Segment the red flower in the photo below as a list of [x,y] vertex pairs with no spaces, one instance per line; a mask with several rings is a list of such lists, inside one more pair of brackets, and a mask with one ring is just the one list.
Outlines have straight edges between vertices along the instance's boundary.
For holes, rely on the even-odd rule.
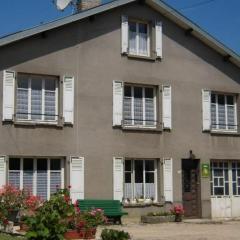
[[69,185],[68,188],[71,189],[71,185]]

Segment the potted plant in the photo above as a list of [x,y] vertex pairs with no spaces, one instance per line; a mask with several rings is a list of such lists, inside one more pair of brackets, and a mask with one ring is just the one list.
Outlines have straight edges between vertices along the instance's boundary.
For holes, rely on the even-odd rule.
[[92,210],[80,213],[78,216],[77,225],[79,233],[79,237],[81,237],[81,239],[84,235],[84,239],[93,239],[95,238],[97,226],[104,224],[107,220],[102,209],[92,209]]
[[182,205],[178,204],[179,205],[174,205],[172,209],[171,210],[172,214],[176,215],[175,216],[175,222],[181,222],[184,214],[184,210]]
[[2,208],[7,210],[7,214],[6,218],[10,221],[16,223],[17,221],[17,217],[20,209],[22,209],[24,202],[25,197],[26,199],[26,193],[24,190],[20,190],[16,188],[11,185],[5,185],[0,191],[0,198],[1,206]]

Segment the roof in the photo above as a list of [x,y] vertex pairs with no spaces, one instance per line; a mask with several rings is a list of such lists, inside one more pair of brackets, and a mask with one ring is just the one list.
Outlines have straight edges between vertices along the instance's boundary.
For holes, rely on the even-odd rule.
[[[240,67],[240,56],[232,50],[220,42],[196,24],[191,21],[184,16],[176,10],[160,0],[145,0],[146,4],[150,5],[154,9],[160,12],[161,14],[170,19],[182,28],[187,30],[190,29],[192,35],[199,39],[206,44],[228,59],[233,63]],[[99,6],[67,17],[45,24],[37,26],[33,28],[22,31],[0,38],[0,47],[10,44],[23,39],[28,38],[37,34],[63,26],[80,20],[91,16],[97,14],[102,13],[107,11],[127,4],[132,2],[136,2],[138,0],[116,0],[109,3],[104,4]]]

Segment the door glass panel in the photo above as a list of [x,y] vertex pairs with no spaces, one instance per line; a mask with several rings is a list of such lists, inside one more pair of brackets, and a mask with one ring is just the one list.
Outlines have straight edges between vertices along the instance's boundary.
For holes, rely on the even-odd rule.
[[51,159],[50,162],[50,194],[52,194],[56,192],[57,188],[61,188],[61,159]]
[[46,200],[47,198],[47,167],[47,159],[37,159],[37,195],[43,199]]
[[140,160],[136,160],[135,163],[135,193],[137,194],[135,194],[137,198],[142,198],[144,197],[143,182],[143,161]]
[[33,193],[33,172],[34,174],[33,170],[34,170],[33,166],[34,162],[33,164],[33,159],[27,158],[25,159],[23,159],[23,188],[28,192],[31,194]]
[[17,188],[20,188],[20,158],[10,158],[9,161],[9,171],[8,182],[11,186],[12,185]]

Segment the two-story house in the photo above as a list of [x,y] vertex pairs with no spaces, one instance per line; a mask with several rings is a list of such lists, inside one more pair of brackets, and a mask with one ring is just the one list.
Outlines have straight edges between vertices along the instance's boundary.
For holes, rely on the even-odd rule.
[[2,123],[0,127],[0,184],[12,184],[17,187],[27,189],[47,200],[56,190],[56,185],[62,187],[71,185],[72,199],[117,199],[123,202],[130,214],[142,213],[173,203],[183,203],[187,216],[198,217],[240,217],[240,142],[239,127],[240,57],[166,4],[159,0],[117,0],[110,3],[85,9],[74,15],[21,32],[0,39],[0,98]]

